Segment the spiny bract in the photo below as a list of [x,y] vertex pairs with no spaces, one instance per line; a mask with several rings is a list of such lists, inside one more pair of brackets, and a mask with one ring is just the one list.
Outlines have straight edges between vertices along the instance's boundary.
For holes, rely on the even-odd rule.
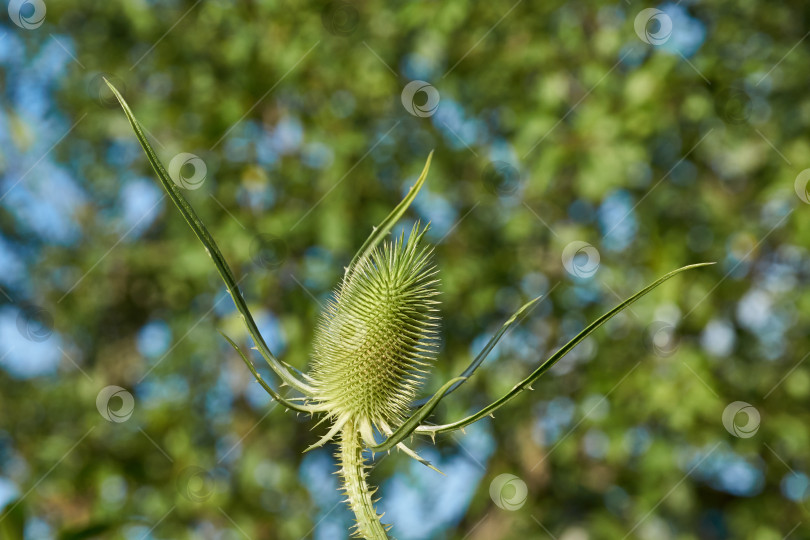
[[401,423],[422,381],[425,370],[434,358],[439,319],[436,313],[436,269],[431,263],[431,249],[420,245],[427,228],[420,230],[418,223],[413,228],[407,241],[403,234],[394,242],[385,242],[348,268],[343,280],[324,309],[314,338],[312,380],[318,396],[332,414],[337,426],[352,418],[365,437],[375,427],[387,432],[389,427]]

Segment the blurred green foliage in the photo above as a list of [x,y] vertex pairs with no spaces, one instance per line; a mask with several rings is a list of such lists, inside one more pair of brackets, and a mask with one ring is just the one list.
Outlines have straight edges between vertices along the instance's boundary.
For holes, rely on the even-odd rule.
[[[28,30],[4,19],[0,31],[1,230],[0,413],[0,538],[31,538],[340,538],[350,522],[334,488],[329,451],[301,454],[325,429],[272,406],[216,331],[221,329],[245,345],[247,336],[205,253],[158,188],[121,111],[102,87],[99,73],[114,76],[166,164],[181,151],[199,155],[207,171],[203,184],[186,195],[218,241],[275,352],[302,371],[307,366],[316,314],[356,249],[412,182],[431,148],[436,150],[427,186],[408,219],[431,220],[442,289],[443,341],[431,388],[456,375],[511,312],[534,294],[549,294],[471,381],[439,408],[435,421],[453,420],[497,398],[588,322],[654,278],[685,264],[714,259],[718,264],[670,281],[589,339],[529,393],[467,435],[438,437],[436,451],[416,445],[449,473],[446,480],[392,453],[372,472],[398,538],[727,539],[809,538],[810,362],[806,362],[810,321],[810,215],[795,186],[798,174],[810,166],[807,3],[716,2],[661,4],[673,31],[659,46],[643,41],[633,23],[645,5],[628,2],[504,2],[324,3],[320,2],[128,1],[48,2],[44,24]],[[496,506],[489,483],[501,473],[514,474],[528,486],[528,501],[514,512]],[[135,409],[127,421],[106,421],[95,404],[100,391],[113,384],[133,393]],[[411,80],[426,80],[441,96],[435,115],[415,116],[403,106],[401,92]],[[747,401],[761,414],[757,432],[751,437],[735,437],[720,420],[727,405]],[[599,252],[599,268],[587,279],[565,270],[562,252],[573,241],[588,242]],[[486,173],[494,160],[502,174]]]

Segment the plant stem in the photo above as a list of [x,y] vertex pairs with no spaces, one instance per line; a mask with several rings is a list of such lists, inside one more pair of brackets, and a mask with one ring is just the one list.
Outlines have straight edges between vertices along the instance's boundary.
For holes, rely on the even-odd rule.
[[372,496],[376,492],[376,488],[370,489],[366,481],[366,472],[370,467],[364,463],[360,436],[354,421],[347,421],[342,430],[340,449],[338,457],[340,461],[340,473],[343,479],[343,488],[347,495],[347,501],[356,518],[356,535],[367,540],[388,540],[385,529],[380,520],[382,516],[377,514]]

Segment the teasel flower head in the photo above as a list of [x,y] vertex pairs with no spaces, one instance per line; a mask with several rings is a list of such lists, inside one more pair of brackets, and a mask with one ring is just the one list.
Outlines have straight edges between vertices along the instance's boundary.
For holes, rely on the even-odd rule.
[[404,233],[392,241],[384,241],[368,254],[352,264],[323,311],[315,334],[311,375],[316,394],[339,427],[350,418],[367,440],[375,427],[383,432],[402,423],[435,357],[439,325],[436,270],[431,261],[432,249],[422,245],[427,229],[416,223],[406,241]]

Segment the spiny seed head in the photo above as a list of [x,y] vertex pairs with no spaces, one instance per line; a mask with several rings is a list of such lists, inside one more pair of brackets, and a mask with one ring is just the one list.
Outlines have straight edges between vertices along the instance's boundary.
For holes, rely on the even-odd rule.
[[434,358],[439,318],[436,314],[436,268],[430,263],[431,249],[419,246],[427,228],[420,231],[417,223],[406,242],[403,235],[393,242],[385,242],[351,266],[322,313],[314,340],[312,378],[319,397],[338,421],[352,418],[362,425],[388,426],[400,423],[422,380],[425,369]]

